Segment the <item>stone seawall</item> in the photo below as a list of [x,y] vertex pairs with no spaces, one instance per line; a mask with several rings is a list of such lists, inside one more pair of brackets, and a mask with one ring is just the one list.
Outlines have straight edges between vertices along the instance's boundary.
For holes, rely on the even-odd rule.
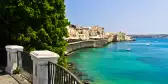
[[67,47],[67,49],[66,54],[67,54],[78,49],[84,48],[95,47],[99,47],[104,46],[104,45],[109,43],[108,40],[104,40],[106,39],[102,40],[92,40],[82,41],[70,43],[69,44]]

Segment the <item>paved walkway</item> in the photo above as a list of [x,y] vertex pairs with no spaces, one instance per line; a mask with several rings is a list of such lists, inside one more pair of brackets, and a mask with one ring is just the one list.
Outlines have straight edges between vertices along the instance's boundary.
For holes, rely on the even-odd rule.
[[0,84],[19,84],[14,78],[9,75],[0,75]]
[[4,69],[1,69],[1,65],[0,68],[0,84],[32,84],[29,82],[24,78],[20,75],[18,74],[9,75],[5,73]]
[[7,74],[5,74],[3,69],[0,69],[0,84],[19,84],[14,78]]

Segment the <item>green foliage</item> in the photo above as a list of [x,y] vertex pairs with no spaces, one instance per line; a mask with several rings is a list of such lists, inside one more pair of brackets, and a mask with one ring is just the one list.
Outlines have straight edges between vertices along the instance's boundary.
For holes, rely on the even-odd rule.
[[13,71],[13,74],[19,74],[21,70],[19,69],[21,68],[17,67],[16,70]]
[[118,34],[119,41],[124,41],[125,39],[125,35],[127,34],[120,32]]
[[67,62],[68,62],[66,56],[62,56],[62,57],[58,59],[58,64],[61,65],[63,65],[66,69],[68,67]]
[[34,50],[42,50],[46,49],[57,53],[62,57],[59,59],[64,59],[64,51],[66,50],[67,42],[62,38],[68,36],[68,32],[67,31],[66,26],[70,24],[66,18],[65,15],[65,9],[64,0],[1,0],[0,3],[0,26],[1,26],[0,30],[0,34],[4,39],[5,37],[4,43],[1,44],[3,47],[8,44],[16,44],[24,46],[25,50],[29,51]]

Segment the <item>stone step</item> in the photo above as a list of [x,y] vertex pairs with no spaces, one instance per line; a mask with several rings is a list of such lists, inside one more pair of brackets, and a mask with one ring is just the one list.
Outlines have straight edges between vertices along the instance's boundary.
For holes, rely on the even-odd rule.
[[20,83],[18,84],[33,84],[29,82],[23,77],[19,74],[13,74],[12,77]]

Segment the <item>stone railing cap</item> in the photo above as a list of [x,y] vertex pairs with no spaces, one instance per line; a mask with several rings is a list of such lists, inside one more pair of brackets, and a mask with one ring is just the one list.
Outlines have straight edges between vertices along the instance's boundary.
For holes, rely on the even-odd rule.
[[36,58],[58,58],[60,56],[58,54],[47,50],[39,50],[37,51],[32,51],[31,50],[30,55]]
[[5,47],[5,48],[14,49],[23,49],[23,46],[15,45],[8,45],[6,46]]

